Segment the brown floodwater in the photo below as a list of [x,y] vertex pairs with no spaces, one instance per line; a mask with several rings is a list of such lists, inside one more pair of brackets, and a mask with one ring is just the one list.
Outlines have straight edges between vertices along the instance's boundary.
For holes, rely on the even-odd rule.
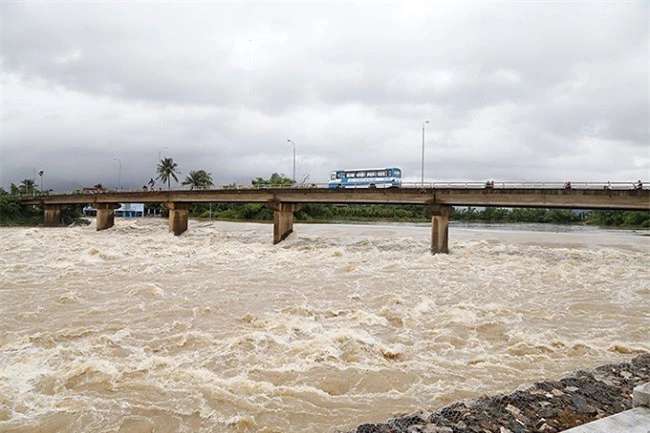
[[650,238],[635,233],[592,231],[576,232],[450,228],[450,255],[432,255],[428,252],[430,227],[394,225],[295,225],[296,232],[279,245],[271,245],[272,225],[191,221],[189,230],[178,238],[169,233],[165,221],[117,219],[115,227],[98,233],[93,226],[69,228],[0,228],[0,432],[123,432],[335,432],[424,408],[436,408],[455,400],[513,389],[546,378],[557,378],[569,371],[629,359],[636,353],[650,350],[647,327],[650,322]]

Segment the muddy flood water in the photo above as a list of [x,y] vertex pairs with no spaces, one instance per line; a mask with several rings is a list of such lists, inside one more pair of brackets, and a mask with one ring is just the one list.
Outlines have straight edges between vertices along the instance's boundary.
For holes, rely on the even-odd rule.
[[0,432],[92,433],[117,432],[335,432],[424,408],[437,408],[455,400],[514,389],[538,380],[557,378],[571,370],[626,360],[650,348],[650,238],[636,233],[593,230],[570,232],[451,227],[449,256],[429,254],[430,227],[394,225],[295,225],[295,233],[279,245],[272,246],[272,225],[262,224],[190,221],[189,230],[180,237],[172,236],[164,220],[117,220],[114,228],[97,233],[94,225],[70,228],[0,228]]

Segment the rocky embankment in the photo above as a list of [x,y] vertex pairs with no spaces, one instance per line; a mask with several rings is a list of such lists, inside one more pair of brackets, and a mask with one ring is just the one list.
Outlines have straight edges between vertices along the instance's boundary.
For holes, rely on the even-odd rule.
[[577,371],[558,381],[542,381],[507,395],[501,395],[457,402],[432,412],[423,411],[389,420],[385,423],[361,425],[347,433],[555,433],[632,408],[633,387],[650,381],[650,352],[636,357],[629,362],[605,365],[589,371]]

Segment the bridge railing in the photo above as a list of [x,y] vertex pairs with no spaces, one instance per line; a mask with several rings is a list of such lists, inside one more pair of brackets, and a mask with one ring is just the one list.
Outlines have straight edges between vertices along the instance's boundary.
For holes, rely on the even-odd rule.
[[[493,185],[485,182],[456,182],[403,182],[401,187],[424,188],[449,188],[472,189],[488,189],[492,188],[509,189],[566,189],[566,182],[537,182],[533,181],[517,182],[511,182],[495,181]],[[636,182],[591,182],[581,181],[577,182],[571,181],[570,189],[581,189],[600,190],[605,189],[628,190],[638,189]],[[646,185],[642,189],[649,189]]]
[[[565,189],[565,182],[511,182],[495,181],[494,185],[483,182],[464,181],[456,181],[452,182],[402,182],[402,188],[432,189],[559,189]],[[87,191],[79,190],[60,192],[49,191],[45,192],[36,191],[28,194],[22,194],[18,196],[24,199],[46,197],[50,195],[84,195],[93,196],[97,194],[116,193],[161,192],[189,191],[193,189],[187,185],[168,189],[159,188],[154,190],[139,188],[122,188],[103,191]],[[311,183],[307,184],[285,185],[229,185],[215,186],[209,189],[194,190],[197,191],[249,190],[282,189],[297,189],[328,188],[328,183]],[[586,190],[630,190],[637,189],[637,182],[577,182],[571,181],[571,189]],[[645,185],[641,188],[650,189]]]

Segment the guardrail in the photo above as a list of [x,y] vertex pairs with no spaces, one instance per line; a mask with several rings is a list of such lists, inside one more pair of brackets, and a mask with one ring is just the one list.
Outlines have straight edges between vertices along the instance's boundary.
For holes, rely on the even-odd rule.
[[[138,188],[124,188],[101,191],[83,191],[79,190],[60,192],[35,192],[31,194],[22,194],[18,196],[25,199],[55,195],[91,195],[109,193],[165,192],[172,191],[202,191],[245,190],[284,189],[298,189],[329,188],[329,183],[310,183],[308,184],[284,185],[228,185],[218,186],[207,189],[193,189],[187,186],[175,187],[168,189],[161,188],[154,190]],[[428,189],[555,189],[566,189],[565,182],[496,182],[488,184],[481,182],[403,182],[401,188]],[[636,182],[571,182],[571,189],[584,190],[632,190],[639,189]],[[646,190],[650,188],[644,185],[641,189]]]

